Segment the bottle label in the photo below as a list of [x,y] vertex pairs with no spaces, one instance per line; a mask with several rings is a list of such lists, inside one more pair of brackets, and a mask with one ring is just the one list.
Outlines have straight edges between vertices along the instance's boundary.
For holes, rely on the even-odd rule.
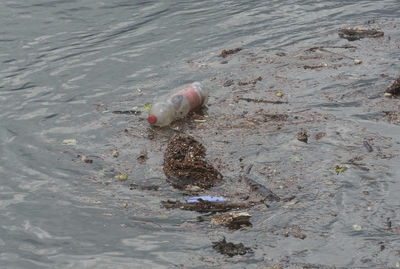
[[200,96],[196,90],[196,89],[200,87],[196,84],[192,83],[193,84],[188,85],[188,87],[177,92],[180,94],[184,95],[188,101],[190,106],[190,110],[194,110],[195,109],[201,105],[201,100]]

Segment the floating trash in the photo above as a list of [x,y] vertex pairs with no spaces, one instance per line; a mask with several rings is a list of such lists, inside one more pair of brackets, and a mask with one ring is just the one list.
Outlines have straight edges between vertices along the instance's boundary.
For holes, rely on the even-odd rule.
[[234,244],[234,243],[226,241],[225,236],[222,240],[215,242],[213,242],[213,248],[218,252],[221,254],[226,255],[230,257],[232,257],[236,255],[245,255],[248,251],[252,250],[249,248],[244,246],[243,243]]
[[143,109],[147,111],[149,111],[151,109],[152,105],[153,104],[144,104]]
[[126,181],[128,179],[128,175],[125,173],[120,173],[122,174],[118,174],[114,176],[114,178],[119,180],[122,181]]
[[64,139],[62,142],[62,144],[67,145],[75,145],[77,144],[77,140],[75,139]]
[[334,169],[334,171],[338,174],[343,172],[347,170],[348,168],[345,166],[340,165],[336,165],[333,169]]
[[192,197],[188,199],[187,200],[188,203],[197,203],[202,201],[213,202],[225,202],[229,200],[223,197],[213,196],[198,196],[196,197]]
[[251,215],[247,212],[241,212],[237,213],[233,213],[221,215],[216,216],[211,219],[211,224],[214,225],[220,225],[228,227],[231,229],[238,229],[243,227],[244,226],[252,226],[251,222],[250,221]]

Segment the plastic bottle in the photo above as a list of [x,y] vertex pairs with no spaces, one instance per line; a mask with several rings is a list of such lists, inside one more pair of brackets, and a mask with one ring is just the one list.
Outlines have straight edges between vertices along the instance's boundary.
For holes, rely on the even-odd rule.
[[170,95],[163,101],[153,104],[149,112],[148,122],[153,125],[162,127],[168,125],[175,120],[185,117],[189,112],[203,106],[207,103],[208,99],[209,90],[201,85],[200,82],[194,82],[175,92]]

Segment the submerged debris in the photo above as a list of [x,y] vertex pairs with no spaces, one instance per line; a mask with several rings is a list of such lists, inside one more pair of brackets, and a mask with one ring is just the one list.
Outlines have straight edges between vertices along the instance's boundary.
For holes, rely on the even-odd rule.
[[218,252],[224,255],[229,255],[227,256],[232,257],[236,255],[244,255],[251,249],[249,248],[244,246],[243,243],[235,244],[231,242],[227,242],[225,238],[225,236],[223,239],[217,242],[213,242],[213,248]]
[[326,133],[322,132],[319,132],[315,134],[314,137],[316,140],[319,140],[325,136],[326,136]]
[[246,102],[262,103],[281,104],[286,104],[289,102],[279,101],[274,101],[261,99],[255,98],[247,98],[241,97],[243,98],[236,98],[239,100],[248,101]]
[[215,185],[216,182],[222,179],[221,173],[214,168],[211,164],[204,160],[206,150],[204,146],[193,138],[189,136],[177,135],[170,140],[167,147],[164,157],[164,172],[167,177],[167,181],[171,183],[175,188],[182,189],[189,185],[196,186],[205,189],[207,189]]
[[118,158],[119,154],[118,151],[114,150],[112,153],[112,155],[114,158]]
[[235,213],[220,215],[216,216],[211,219],[211,224],[214,225],[222,225],[227,227],[230,229],[239,229],[245,226],[252,226],[252,225],[250,221],[251,216],[249,213],[245,212],[241,212],[239,213]]
[[242,48],[236,48],[234,49],[226,50],[222,50],[221,54],[218,56],[221,57],[225,58],[238,52],[242,50]]
[[364,140],[363,143],[364,147],[366,148],[368,152],[372,152],[373,150],[372,146],[367,142],[369,141]]
[[77,144],[77,140],[75,139],[64,139],[62,142],[62,144],[67,145],[75,145]]
[[133,115],[140,115],[141,113],[141,111],[135,110],[127,110],[125,111],[112,111],[113,114],[118,114]]
[[308,142],[308,138],[309,136],[306,130],[303,130],[298,133],[297,134],[297,139],[302,142],[306,143]]
[[200,187],[191,185],[190,183],[189,185],[185,186],[185,187],[184,191],[190,193],[196,193],[202,191],[202,189]]
[[168,209],[179,208],[183,210],[196,211],[201,213],[210,212],[225,212],[231,210],[250,208],[250,207],[254,206],[254,203],[235,203],[227,202],[219,203],[204,201],[200,201],[197,203],[185,203],[178,201],[174,201],[168,200],[166,201],[161,201],[161,204],[163,207]]
[[137,155],[136,158],[140,164],[144,164],[148,158],[148,155],[146,150],[144,150],[140,152],[141,153]]
[[346,166],[341,165],[337,165],[333,168],[334,170],[337,174],[344,172],[348,169]]
[[320,63],[316,65],[311,65],[313,66],[309,65],[304,65],[303,68],[306,69],[318,69],[323,68],[328,66],[327,63],[323,63],[325,62],[321,63]]
[[260,75],[258,78],[248,81],[239,81],[238,84],[239,86],[243,86],[251,84],[254,85],[259,81],[262,81],[262,77]]
[[91,159],[89,159],[89,157],[85,155],[77,155],[77,159],[78,157],[80,161],[86,163],[93,163],[93,160]]
[[114,178],[119,180],[122,181],[126,181],[128,179],[128,175],[125,173],[118,173],[120,174],[116,174],[114,177]]
[[388,120],[390,123],[395,124],[399,124],[400,122],[400,112],[398,111],[384,111],[385,116]]
[[227,80],[226,80],[223,85],[224,87],[228,87],[233,85],[234,83],[235,82],[231,79]]
[[390,96],[399,97],[400,95],[400,77],[398,77],[393,84],[389,87],[387,89],[385,93],[385,96],[392,97]]
[[250,190],[257,193],[263,197],[262,201],[280,201],[280,197],[273,192],[269,189],[263,185],[256,182],[254,180],[245,178],[245,179],[250,187]]
[[143,109],[147,111],[149,111],[151,109],[152,105],[153,104],[144,104]]
[[143,190],[149,190],[158,191],[160,187],[161,186],[155,185],[140,185],[133,183],[131,184],[130,185],[130,190],[138,189]]
[[338,34],[341,38],[348,39],[346,40],[353,41],[358,40],[364,38],[371,38],[382,37],[384,34],[384,32],[376,30],[377,29],[364,29],[360,27],[353,27],[355,28],[345,27],[347,28],[343,28],[339,29]]

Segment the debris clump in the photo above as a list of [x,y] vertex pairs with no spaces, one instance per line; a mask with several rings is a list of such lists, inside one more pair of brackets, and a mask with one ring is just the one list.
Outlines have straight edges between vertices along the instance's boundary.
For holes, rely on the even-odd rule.
[[226,50],[224,49],[219,56],[220,57],[225,58],[238,52],[242,50],[242,48],[236,48],[234,49]]
[[168,201],[161,201],[161,206],[167,209],[178,208],[183,210],[196,211],[201,213],[212,212],[212,213],[217,212],[224,212],[232,210],[243,209],[252,207],[255,204],[251,203],[236,203],[228,202],[218,203],[206,201],[200,201],[197,203],[188,203],[184,202],[167,200]]
[[238,84],[239,86],[243,86],[251,84],[254,85],[259,81],[262,81],[262,77],[260,75],[258,78],[248,81],[239,81]]
[[308,138],[309,136],[306,130],[303,130],[298,133],[297,134],[297,139],[302,142],[306,143],[308,142]]
[[249,213],[245,212],[240,212],[238,213],[233,213],[220,215],[216,216],[211,219],[211,224],[214,225],[220,225],[228,227],[229,229],[236,230],[246,226],[250,226],[251,227],[252,225],[250,221],[251,216]]
[[213,242],[213,248],[218,252],[224,255],[229,255],[227,256],[232,257],[236,255],[244,255],[251,249],[249,248],[244,246],[243,243],[234,244],[234,243],[226,241],[225,236],[222,240],[215,242]]
[[213,186],[222,179],[222,174],[204,159],[206,154],[206,150],[204,146],[193,138],[189,136],[177,135],[169,141],[164,157],[164,172],[167,177],[167,181],[171,183],[174,187],[182,190],[189,185],[197,186],[203,189],[207,189]]
[[353,41],[358,40],[364,38],[373,38],[380,37],[384,36],[384,32],[376,30],[377,29],[364,29],[360,27],[355,27],[353,28],[349,27],[345,27],[347,28],[343,28],[339,29],[338,33],[339,37],[346,39],[349,41]]
[[392,97],[390,96],[399,97],[400,95],[400,77],[398,77],[393,84],[389,87],[387,89],[385,93],[385,97],[386,96]]

